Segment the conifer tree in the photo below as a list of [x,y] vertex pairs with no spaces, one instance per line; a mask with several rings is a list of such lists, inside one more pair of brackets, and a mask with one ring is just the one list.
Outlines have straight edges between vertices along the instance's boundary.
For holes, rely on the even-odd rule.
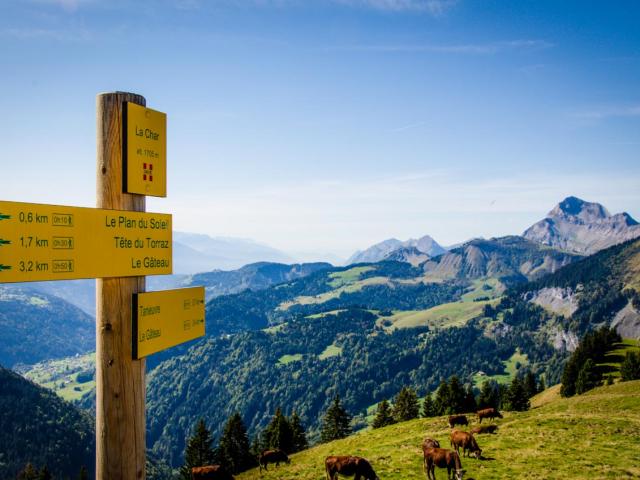
[[530,407],[530,403],[524,383],[517,375],[512,381],[510,386],[506,394],[507,400],[506,410],[514,411],[527,411]]
[[87,468],[83,465],[84,466],[81,466],[78,479],[81,480],[89,480],[89,477]]
[[498,387],[495,381],[489,380],[485,380],[482,385],[480,393],[478,400],[478,408],[481,409],[493,407],[494,408],[498,408],[500,404],[499,392]]
[[292,453],[293,449],[293,439],[292,430],[289,421],[282,413],[281,409],[278,407],[271,421],[264,431],[263,434],[263,446],[268,449],[279,449],[287,453]]
[[387,399],[383,399],[377,406],[376,415],[372,423],[372,428],[376,429],[396,423],[395,419],[394,419],[392,414],[392,410]]
[[584,363],[580,369],[575,384],[575,388],[576,394],[581,394],[598,386],[601,381],[601,376],[596,369],[593,360],[589,358]]
[[297,413],[294,411],[290,419],[290,423],[292,435],[292,444],[293,446],[292,453],[298,452],[304,450],[308,448],[308,443],[305,430],[301,420]]
[[461,413],[464,411],[465,397],[465,393],[464,389],[459,380],[455,375],[450,378],[449,382],[449,386],[450,404],[449,402],[450,412],[447,413]]
[[228,470],[235,474],[246,470],[256,465],[256,459],[251,455],[250,450],[249,441],[246,429],[239,413],[235,412],[228,420],[225,426],[220,440],[219,447],[220,461]]
[[528,398],[532,397],[538,393],[537,383],[533,372],[528,371],[524,379],[524,387]]
[[423,407],[422,416],[426,418],[436,417],[436,407],[431,394],[427,394],[425,398],[423,403]]
[[339,439],[344,438],[350,434],[352,430],[350,425],[351,421],[351,417],[341,404],[339,395],[336,395],[331,405],[325,414],[322,422],[321,431],[321,442],[327,442]]
[[40,470],[38,476],[38,480],[52,480],[52,476],[47,466],[45,464]]
[[398,422],[411,420],[417,418],[419,414],[419,405],[416,393],[411,387],[403,387],[397,395],[395,399],[392,413],[394,420]]
[[462,411],[467,413],[472,412],[477,412],[477,405],[475,397],[472,386],[468,385],[465,391],[465,396],[463,409]]
[[27,463],[24,469],[18,473],[17,478],[19,480],[38,480],[38,472],[34,466],[30,463]]
[[620,368],[621,380],[624,381],[628,381],[640,379],[640,353],[634,352],[627,352],[623,361]]
[[212,446],[213,442],[210,431],[207,428],[202,417],[197,424],[194,433],[188,440],[185,452],[185,463],[180,469],[179,475],[182,480],[190,480],[192,467],[204,466],[216,463],[216,457]]
[[443,379],[440,384],[436,392],[436,397],[434,403],[434,409],[436,416],[444,415],[451,413],[450,408],[450,393],[449,386],[446,380]]
[[547,387],[546,386],[545,381],[543,376],[541,376],[539,380],[538,387],[538,391],[539,393],[544,391]]

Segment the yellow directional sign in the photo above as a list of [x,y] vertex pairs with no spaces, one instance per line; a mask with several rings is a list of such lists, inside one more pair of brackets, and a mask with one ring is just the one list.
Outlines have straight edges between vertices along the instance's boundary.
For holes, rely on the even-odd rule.
[[181,289],[133,294],[133,358],[138,359],[196,338],[204,336],[205,332],[205,296],[204,287],[194,287]]
[[124,192],[161,197],[166,197],[166,114],[133,103],[127,102],[125,112],[125,135],[124,162],[125,166],[124,179]]
[[0,283],[89,278],[155,275],[172,273],[172,215],[162,214],[0,201]]

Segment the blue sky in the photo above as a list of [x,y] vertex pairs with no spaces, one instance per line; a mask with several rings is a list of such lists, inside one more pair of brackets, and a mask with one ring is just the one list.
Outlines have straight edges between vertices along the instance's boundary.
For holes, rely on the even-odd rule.
[[149,107],[168,113],[168,199],[148,199],[148,210],[173,213],[175,229],[225,236],[249,237],[307,259],[331,254],[346,257],[354,250],[393,236],[402,239],[429,234],[444,245],[475,237],[520,233],[567,195],[577,195],[640,218],[640,6],[639,2],[414,0],[139,0],[1,0],[0,5],[0,117],[3,200],[94,206],[95,196],[95,94],[123,89],[145,95]]

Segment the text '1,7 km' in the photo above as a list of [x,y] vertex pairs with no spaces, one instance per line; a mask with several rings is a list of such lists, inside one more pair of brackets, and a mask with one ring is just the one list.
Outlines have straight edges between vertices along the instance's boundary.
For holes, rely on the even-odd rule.
[[0,201],[0,283],[72,279],[172,274],[172,215],[137,212]]

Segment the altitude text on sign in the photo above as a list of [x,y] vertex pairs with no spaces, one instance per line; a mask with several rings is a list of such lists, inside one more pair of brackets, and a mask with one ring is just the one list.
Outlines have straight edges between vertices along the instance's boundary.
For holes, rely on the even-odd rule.
[[166,114],[127,101],[125,111],[125,123],[124,172],[124,192],[160,197],[166,197],[167,176],[166,171]]
[[119,277],[172,274],[172,216],[165,214],[86,208],[0,201],[0,283],[89,278]]
[[133,315],[133,339],[132,350],[134,359],[139,359],[168,348],[205,335],[205,294],[204,287],[193,287],[180,289],[134,294],[132,311]]

